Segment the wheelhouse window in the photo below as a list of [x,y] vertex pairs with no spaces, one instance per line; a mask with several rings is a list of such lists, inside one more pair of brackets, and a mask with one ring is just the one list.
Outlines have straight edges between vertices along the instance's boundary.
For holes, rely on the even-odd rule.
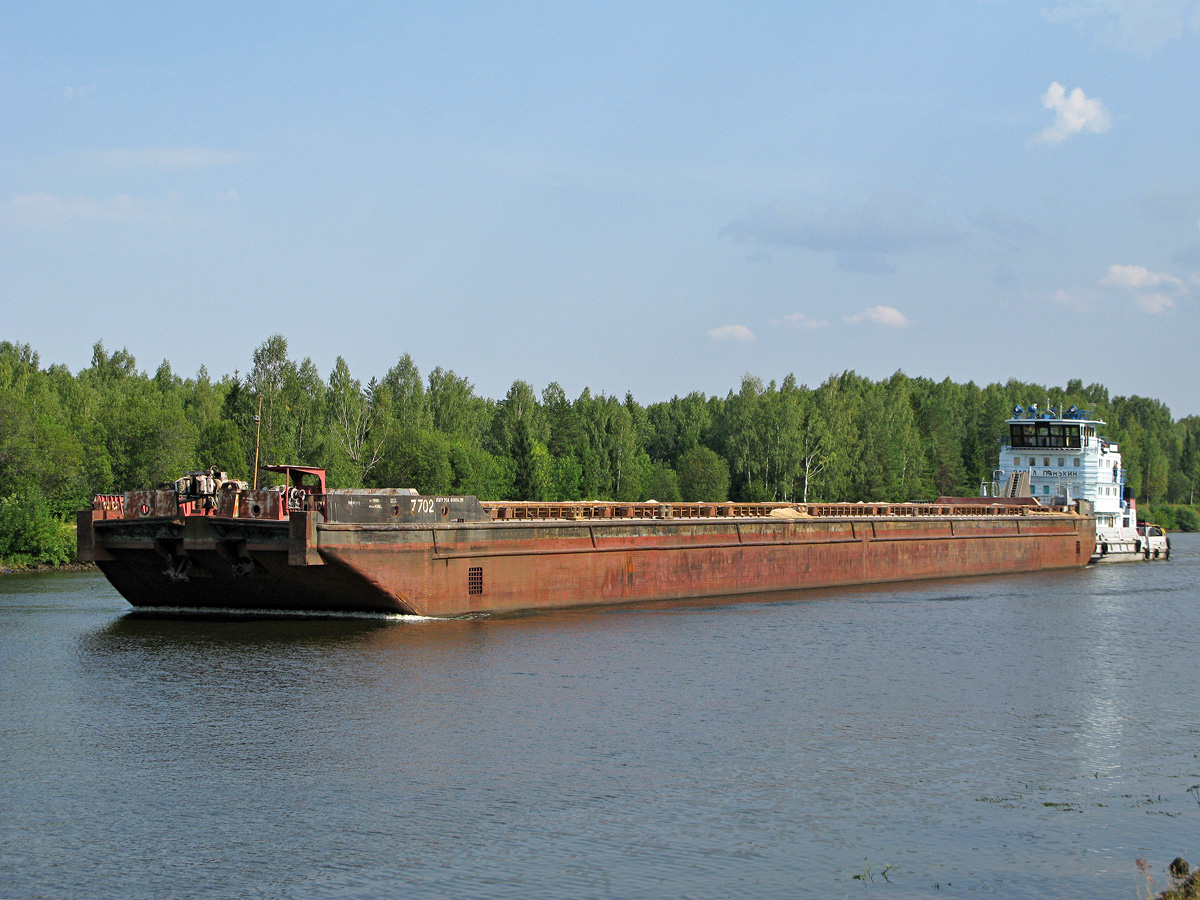
[[1015,448],[1028,448],[1038,446],[1037,441],[1037,426],[1031,423],[1019,423],[1010,425],[1010,443]]
[[1013,448],[1078,448],[1082,447],[1081,436],[1081,426],[1068,424],[1030,423],[1023,422],[1010,424],[1010,443]]

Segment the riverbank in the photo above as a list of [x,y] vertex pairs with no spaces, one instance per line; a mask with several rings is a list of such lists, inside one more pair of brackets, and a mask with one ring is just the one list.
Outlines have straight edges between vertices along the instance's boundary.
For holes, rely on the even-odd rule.
[[94,563],[73,561],[61,564],[46,564],[42,563],[28,564],[11,563],[0,560],[0,575],[63,572],[74,572],[93,571],[98,568]]
[[1139,519],[1156,523],[1169,532],[1193,532],[1200,531],[1200,512],[1196,506],[1186,504],[1148,503],[1139,506]]
[[1168,868],[1172,883],[1159,893],[1152,893],[1155,889],[1155,883],[1145,860],[1137,860],[1138,867],[1146,881],[1148,895],[1153,900],[1200,900],[1200,870],[1189,872],[1190,867],[1186,861],[1181,858],[1175,858]]

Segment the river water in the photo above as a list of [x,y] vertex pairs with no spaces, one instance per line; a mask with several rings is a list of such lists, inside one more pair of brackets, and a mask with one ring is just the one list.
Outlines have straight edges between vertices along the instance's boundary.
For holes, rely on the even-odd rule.
[[1134,861],[1148,859],[1159,887],[1176,854],[1200,864],[1200,762],[1200,536],[1182,535],[1169,563],[804,593],[779,601],[711,602],[469,620],[152,616],[134,613],[97,573],[0,577],[0,898],[719,898],[862,897],[1136,898],[1148,888]]

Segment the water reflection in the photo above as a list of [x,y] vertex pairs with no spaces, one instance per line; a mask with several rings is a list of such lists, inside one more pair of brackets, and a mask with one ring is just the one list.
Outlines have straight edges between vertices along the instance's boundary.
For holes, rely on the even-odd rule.
[[1135,896],[1135,857],[1170,859],[1194,830],[1199,734],[1190,714],[1200,687],[1194,662],[1200,639],[1200,556],[1179,551],[1169,564],[815,592],[778,599],[720,600],[472,620],[223,617],[132,613],[89,575],[50,584],[0,582],[0,755],[0,896],[519,897],[685,895],[700,897],[840,896],[866,889],[853,876],[891,864],[889,896],[926,898],[935,889],[1013,897]]

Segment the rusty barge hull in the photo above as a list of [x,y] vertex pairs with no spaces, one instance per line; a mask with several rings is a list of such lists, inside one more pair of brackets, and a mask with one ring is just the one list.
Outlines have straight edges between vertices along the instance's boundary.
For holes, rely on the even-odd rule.
[[[510,518],[521,507],[511,505],[505,510],[489,509],[489,521],[439,521],[436,512],[428,522],[328,521],[315,509],[296,510],[277,521],[183,515],[108,520],[88,510],[80,515],[80,558],[93,559],[117,589],[133,606],[253,610],[372,612],[442,616],[504,613],[542,609],[796,591],[811,588],[1064,569],[1086,565],[1095,548],[1095,519],[1071,513],[957,510],[944,516],[936,507],[903,514],[846,515],[847,507],[795,514],[684,518],[561,519],[550,517]],[[416,505],[416,499],[394,505],[396,511]],[[449,505],[441,506],[441,519],[451,514]]]

